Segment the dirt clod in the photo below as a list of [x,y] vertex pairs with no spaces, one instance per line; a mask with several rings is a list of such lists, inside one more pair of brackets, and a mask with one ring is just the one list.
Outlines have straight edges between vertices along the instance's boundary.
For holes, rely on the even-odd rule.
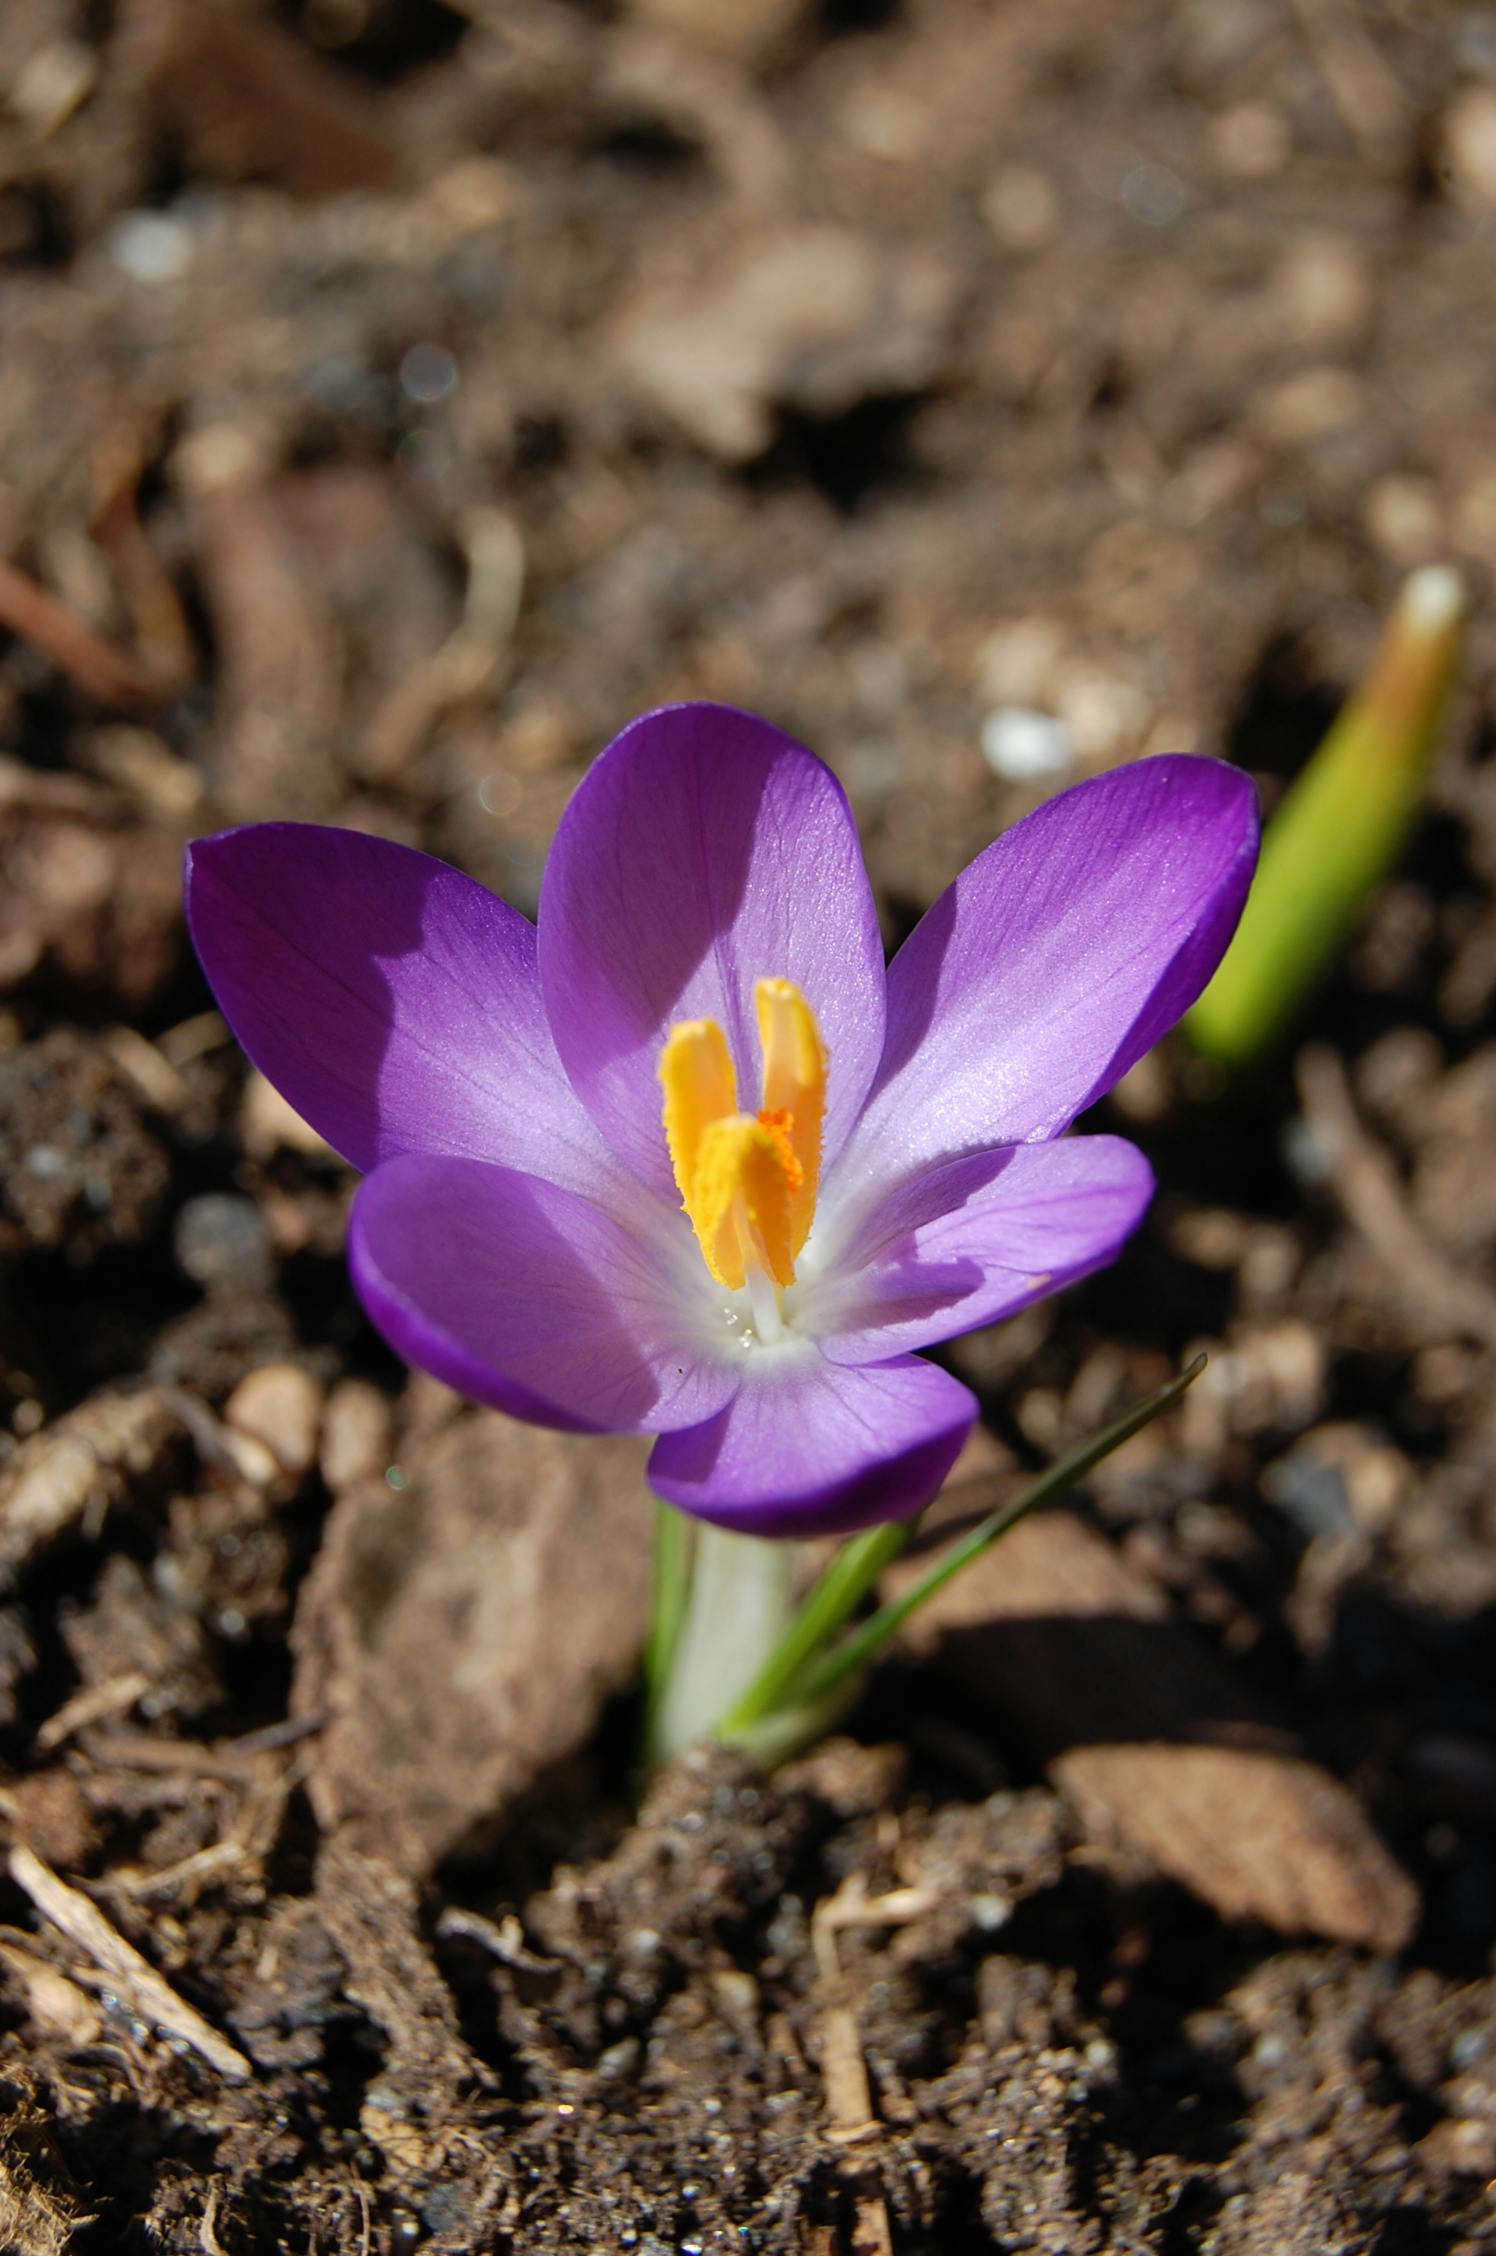
[[161,1139],[143,1116],[137,1091],[100,1045],[61,1028],[0,1054],[0,1251],[62,1251],[73,1264],[84,1264],[108,1248],[137,1243],[152,1230],[167,1193],[171,1166]]

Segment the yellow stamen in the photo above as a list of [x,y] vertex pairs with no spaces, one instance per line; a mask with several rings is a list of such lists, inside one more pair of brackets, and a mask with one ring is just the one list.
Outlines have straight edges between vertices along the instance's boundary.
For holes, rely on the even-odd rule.
[[735,1070],[722,1029],[710,1019],[682,1023],[670,1030],[657,1068],[664,1092],[663,1123],[677,1187],[712,1277],[731,1291],[753,1287],[758,1314],[758,1285],[782,1288],[795,1282],[795,1258],[808,1236],[816,1201],[827,1060],[813,1012],[789,981],[767,977],[756,982],[755,998],[763,1061],[762,1108],[756,1116],[739,1111]]
[[664,1128],[676,1182],[685,1209],[700,1238],[702,1234],[695,1191],[700,1147],[704,1133],[713,1123],[737,1112],[736,1078],[725,1035],[713,1020],[678,1023],[668,1036],[659,1060],[658,1075],[664,1089]]
[[741,1289],[754,1266],[782,1287],[794,1282],[789,1183],[780,1135],[751,1116],[736,1114],[711,1125],[701,1139],[694,1190],[697,1232],[712,1276],[731,1290]]
[[791,1231],[793,1250],[798,1253],[808,1236],[815,1209],[825,1101],[827,1056],[812,1009],[798,989],[785,978],[761,978],[755,984],[755,1002],[763,1059],[762,1112],[777,1118],[788,1114],[788,1135],[801,1175],[791,1197]]

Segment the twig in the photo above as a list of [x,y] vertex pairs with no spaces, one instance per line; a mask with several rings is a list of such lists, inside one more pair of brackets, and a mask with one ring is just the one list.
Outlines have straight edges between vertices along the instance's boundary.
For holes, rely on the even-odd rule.
[[1399,83],[1350,12],[1331,0],[1292,0],[1306,43],[1348,134],[1362,156],[1378,163],[1394,148],[1410,109]]
[[1430,1327],[1444,1337],[1457,1332],[1488,1346],[1496,1346],[1496,1294],[1447,1259],[1428,1239],[1410,1212],[1393,1164],[1360,1123],[1342,1065],[1330,1048],[1315,1044],[1302,1051],[1297,1066],[1298,1089],[1307,1119],[1323,1143],[1331,1164],[1330,1187],[1346,1216],[1424,1312]]
[[812,1921],[812,1939],[823,1995],[821,2014],[822,2072],[833,2141],[841,2145],[859,2142],[876,2134],[877,2123],[872,2113],[871,2092],[856,2019],[844,1995],[844,1980],[836,1942],[837,1924],[828,1915],[830,1905],[819,1906]]
[[104,1719],[126,1713],[151,1687],[151,1678],[143,1672],[133,1671],[109,1679],[102,1683],[82,1687],[40,1725],[36,1733],[36,1744],[39,1750],[50,1752],[85,1728]]
[[91,1735],[87,1752],[96,1763],[159,1772],[183,1772],[229,1782],[251,1781],[258,1775],[267,1756],[291,1747],[325,1727],[327,1717],[325,1710],[303,1717],[289,1718],[234,1739],[210,1743],[156,1737],[148,1733],[123,1730]]
[[204,2256],[227,2256],[216,2234],[216,2220],[221,2188],[215,2183],[210,2187],[199,2227],[199,2244]]
[[[843,2149],[863,2146],[879,2132],[856,2017],[848,2000],[836,1935],[850,1927],[900,1926],[929,1912],[938,1900],[928,1888],[904,1887],[878,1897],[868,1897],[861,1876],[853,1873],[813,1914],[811,1931],[821,1990],[821,2061],[832,2142]],[[852,2244],[859,2256],[892,2256],[892,2234],[876,2163],[844,2153],[841,2169],[851,2195],[855,2218]]]
[[135,659],[68,610],[56,597],[8,563],[0,559],[0,626],[37,649],[100,705],[129,710],[150,709],[161,702],[164,693]]
[[459,528],[468,566],[467,589],[461,621],[440,648],[403,678],[372,717],[361,759],[361,771],[370,779],[383,781],[405,770],[444,718],[493,694],[507,665],[509,648],[519,618],[524,589],[525,555],[522,538],[513,520],[498,509],[473,509]]
[[133,620],[136,643],[143,656],[142,671],[161,697],[183,693],[191,682],[196,665],[192,639],[175,586],[150,541],[138,515],[139,493],[149,454],[159,440],[164,417],[159,414],[144,421],[136,418],[111,430],[95,450],[92,468],[97,500],[90,529],[97,545],[113,565],[115,578]]
[[249,2061],[174,1991],[139,1952],[119,1934],[88,1897],[65,1883],[27,1847],[19,1844],[10,1850],[9,1872],[38,1910],[93,1959],[130,2010],[165,2034],[193,2047],[225,2080],[242,2081],[253,2075]]
[[114,1893],[130,1901],[139,1901],[154,1896],[175,1894],[185,1885],[223,1871],[241,1867],[246,1861],[246,1849],[237,1839],[229,1838],[208,1845],[170,1866],[141,1873],[120,1876],[110,1884]]

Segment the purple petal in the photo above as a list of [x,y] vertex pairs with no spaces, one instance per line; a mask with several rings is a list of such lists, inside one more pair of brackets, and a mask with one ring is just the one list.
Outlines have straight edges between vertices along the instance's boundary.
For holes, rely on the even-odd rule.
[[825,1272],[803,1288],[795,1316],[834,1362],[858,1363],[933,1344],[1005,1317],[1112,1260],[1145,1211],[1154,1188],[1151,1171],[1142,1154],[1122,1139],[1099,1136],[1000,1147],[962,1157],[910,1179],[869,1210],[845,1247],[829,1257]]
[[544,877],[539,920],[542,985],[554,1039],[573,1083],[607,1140],[637,1176],[665,1191],[671,1190],[655,1065],[670,1024],[704,1016],[722,1024],[733,1054],[744,1108],[756,1107],[760,1064],[752,993],[757,978],[781,975],[801,988],[816,1013],[830,1056],[824,1155],[835,1154],[857,1116],[882,1051],[885,971],[875,912],[846,795],[824,764],[765,722],[721,706],[694,704],[664,709],[633,723],[592,765],[564,815]]
[[1062,793],[1008,831],[971,864],[921,922],[888,969],[888,1036],[873,1095],[839,1171],[851,1196],[855,1175],[868,1187],[979,1146],[1053,1137],[1102,1094],[1170,1028],[1203,988],[1236,927],[1255,863],[1257,825],[1253,787],[1242,773],[1212,759],[1166,755],[1125,766]]
[[578,1431],[661,1431],[714,1416],[740,1384],[741,1364],[703,1347],[702,1294],[693,1296],[669,1244],[651,1247],[605,1209],[541,1179],[472,1160],[410,1155],[386,1162],[364,1181],[356,1196],[348,1232],[353,1281],[372,1319],[399,1355],[473,1398],[534,1422]]
[[748,1372],[735,1398],[706,1423],[662,1436],[649,1461],[649,1482],[664,1499],[695,1516],[746,1534],[793,1537],[843,1533],[916,1513],[937,1494],[976,1416],[972,1393],[939,1367],[911,1356],[853,1369],[830,1364],[808,1348],[784,1352],[759,1350],[765,1369]]
[[192,937],[220,1007],[251,1060],[333,1147],[362,1171],[406,1150],[463,1154],[533,1171],[588,1189],[616,1174],[556,1058],[540,998],[534,930],[523,917],[470,878],[423,853],[350,831],[298,824],[261,824],[198,841],[187,850],[186,899]]

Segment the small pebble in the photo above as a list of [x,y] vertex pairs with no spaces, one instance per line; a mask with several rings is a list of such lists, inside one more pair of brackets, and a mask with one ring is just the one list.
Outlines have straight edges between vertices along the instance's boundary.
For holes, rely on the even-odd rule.
[[1376,481],[1366,495],[1362,511],[1365,527],[1375,547],[1394,562],[1408,567],[1426,562],[1446,546],[1445,517],[1437,491],[1427,480],[1406,474],[1391,474]]
[[1353,1532],[1354,1525],[1340,1470],[1333,1465],[1319,1462],[1308,1452],[1295,1452],[1266,1468],[1261,1479],[1262,1493],[1290,1519],[1305,1538],[1339,1537]]
[[109,238],[111,255],[116,265],[134,281],[157,286],[182,279],[192,262],[194,241],[186,223],[163,212],[141,210],[124,213],[115,223]]
[[39,48],[16,71],[8,96],[8,106],[37,139],[44,139],[57,131],[87,98],[97,81],[98,65],[96,50],[84,43],[64,36]]
[[267,1225],[254,1201],[237,1194],[204,1193],[183,1203],[173,1230],[173,1246],[178,1265],[191,1280],[209,1291],[224,1288],[261,1291],[270,1284],[274,1269],[273,1245]]
[[995,705],[1042,707],[1048,704],[1054,687],[1064,676],[1067,654],[1065,632],[1057,619],[1041,613],[1008,621],[990,634],[979,653],[980,690]]
[[1066,774],[1074,764],[1076,746],[1065,723],[1047,714],[1024,707],[1001,707],[988,714],[981,724],[980,746],[990,771],[1004,780],[1018,782],[1051,778]]
[[1155,716],[1147,698],[1134,683],[1113,675],[1079,672],[1064,679],[1057,699],[1061,717],[1081,757],[1101,762],[1141,743]]
[[1496,2177],[1496,2125],[1476,2117],[1463,2117],[1436,2123],[1420,2142],[1418,2151],[1426,2164],[1461,2175],[1482,2178]]
[[1265,180],[1283,171],[1292,153],[1292,135],[1283,113],[1261,102],[1249,101],[1234,106],[1213,120],[1210,129],[1211,151],[1219,170],[1229,177],[1241,180]]
[[1276,267],[1272,283],[1296,343],[1322,352],[1362,336],[1374,312],[1375,294],[1371,265],[1348,243],[1335,235],[1314,233],[1288,246]]
[[1133,166],[1125,175],[1120,187],[1120,199],[1129,216],[1149,227],[1160,228],[1171,226],[1183,215],[1189,200],[1185,185],[1170,168],[1154,163]]
[[434,405],[448,397],[456,388],[459,380],[457,364],[453,356],[444,346],[431,342],[422,342],[409,347],[400,362],[399,380],[402,391],[411,402],[418,405]]
[[1044,173],[1028,166],[1011,166],[996,174],[982,195],[982,213],[1001,248],[1016,255],[1029,255],[1053,241],[1060,228],[1060,207],[1054,187]]
[[225,1408],[224,1423],[233,1431],[263,1445],[283,1472],[297,1476],[304,1474],[315,1460],[325,1391],[310,1374],[291,1364],[272,1364],[253,1371],[236,1387]]
[[335,1494],[381,1474],[390,1461],[392,1441],[390,1409],[383,1395],[369,1381],[347,1380],[333,1390],[323,1418],[320,1469],[328,1489]]
[[1471,87],[1452,104],[1443,122],[1440,157],[1453,196],[1471,212],[1484,215],[1496,212],[1496,88],[1482,85]]
[[1281,447],[1303,446],[1361,422],[1366,411],[1365,389],[1349,371],[1329,365],[1310,367],[1264,390],[1253,405],[1251,419],[1262,436]]

